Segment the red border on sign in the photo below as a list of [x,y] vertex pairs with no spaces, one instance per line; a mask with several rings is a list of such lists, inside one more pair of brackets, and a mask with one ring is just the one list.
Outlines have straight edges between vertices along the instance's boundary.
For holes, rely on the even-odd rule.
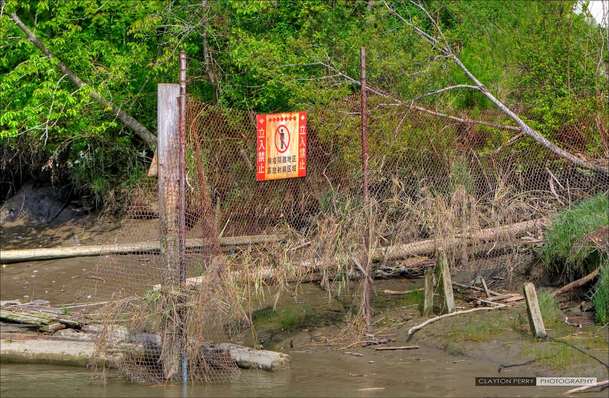
[[298,149],[299,152],[298,157],[298,177],[302,177],[306,176],[307,147],[307,116],[306,112],[299,112]]
[[256,164],[256,181],[264,181],[266,178],[266,156],[267,152],[266,147],[266,114],[259,114],[256,116],[257,124],[256,156],[257,161]]

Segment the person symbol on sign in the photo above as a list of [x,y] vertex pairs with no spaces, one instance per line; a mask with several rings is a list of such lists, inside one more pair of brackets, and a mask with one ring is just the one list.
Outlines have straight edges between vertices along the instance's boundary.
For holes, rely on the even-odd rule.
[[287,150],[287,145],[288,145],[285,140],[286,138],[287,133],[288,135],[287,128],[284,126],[280,126],[278,130],[279,131],[280,141],[280,151],[285,151],[286,148]]

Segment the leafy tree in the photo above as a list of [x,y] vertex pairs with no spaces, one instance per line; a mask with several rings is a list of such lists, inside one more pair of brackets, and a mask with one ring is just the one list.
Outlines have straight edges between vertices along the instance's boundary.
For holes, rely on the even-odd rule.
[[[177,80],[177,52],[184,48],[189,57],[189,92],[207,101],[218,101],[221,105],[263,112],[284,110],[325,108],[357,91],[357,86],[336,71],[357,79],[359,46],[367,46],[369,81],[405,101],[447,85],[467,82],[463,73],[437,54],[404,24],[392,17],[385,6],[378,2],[370,9],[366,0],[268,0],[254,1],[228,0],[162,0],[140,1],[106,0],[34,0],[27,2],[6,0],[0,20],[0,131],[3,148],[2,171],[4,184],[18,180],[20,173],[70,184],[77,193],[92,193],[100,204],[106,192],[117,188],[116,182],[137,179],[152,153],[133,133],[89,98],[88,89],[97,91],[155,131],[157,83]],[[496,0],[449,1],[429,0],[424,3],[462,59],[482,81],[547,137],[568,144],[562,130],[595,113],[608,122],[607,50],[602,45],[605,30],[590,21],[585,2],[569,1],[535,2],[508,2]],[[450,112],[466,112],[472,116],[492,112],[489,102],[475,92],[453,90],[439,95],[420,98],[420,103]],[[79,91],[19,30],[8,16],[15,11],[57,57],[89,84]],[[407,0],[390,2],[398,11],[434,31],[422,11]],[[594,128],[586,128],[582,132],[588,153],[596,156],[603,147]],[[349,138],[354,127],[345,126],[344,131],[319,131],[320,139]],[[493,145],[510,137],[494,131]],[[583,12],[573,12],[578,3]],[[517,145],[532,145],[525,140]]]

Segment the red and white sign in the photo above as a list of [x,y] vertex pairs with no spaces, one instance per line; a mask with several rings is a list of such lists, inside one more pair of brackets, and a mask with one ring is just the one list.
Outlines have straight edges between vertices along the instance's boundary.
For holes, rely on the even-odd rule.
[[306,112],[294,112],[290,113],[268,114],[260,114],[256,116],[257,124],[257,168],[256,179],[260,181],[300,177],[306,176],[307,136],[306,124],[307,120]]

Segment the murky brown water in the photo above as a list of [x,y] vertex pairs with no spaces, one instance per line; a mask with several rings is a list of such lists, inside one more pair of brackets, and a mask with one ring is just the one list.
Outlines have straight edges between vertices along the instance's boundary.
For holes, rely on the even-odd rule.
[[[44,397],[217,397],[255,397],[259,396],[280,397],[457,397],[548,397],[561,395],[567,389],[558,387],[549,388],[535,387],[474,387],[474,376],[497,376],[495,363],[453,357],[439,350],[422,347],[416,351],[383,352],[363,351],[364,357],[354,357],[336,351],[308,353],[292,352],[292,365],[290,369],[277,372],[253,371],[242,371],[238,379],[229,384],[201,385],[184,387],[178,386],[147,386],[130,384],[114,376],[105,386],[92,378],[94,374],[84,369],[38,365],[13,365],[3,364],[0,368],[0,394],[3,398]],[[520,368],[511,372],[502,372],[502,376],[535,376],[534,371]],[[606,397],[605,393],[585,395],[591,397]]]

